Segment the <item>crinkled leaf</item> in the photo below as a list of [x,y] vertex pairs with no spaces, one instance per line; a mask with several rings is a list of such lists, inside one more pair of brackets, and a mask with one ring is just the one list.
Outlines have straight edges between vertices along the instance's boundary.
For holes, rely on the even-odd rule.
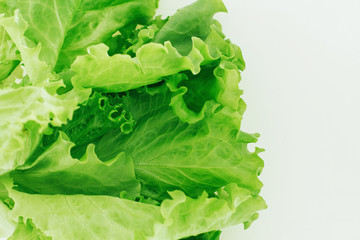
[[[132,132],[135,126],[135,122],[132,117],[123,104],[120,94],[102,94],[95,92],[88,100],[81,105],[79,109],[74,112],[73,119],[66,124],[55,130],[58,131],[63,131],[70,139],[70,140],[76,144],[71,151],[73,156],[77,157],[81,157],[84,153],[88,145],[111,130],[118,129],[125,134]],[[49,142],[51,137],[48,137],[47,142]],[[54,134],[55,138],[56,139],[56,134]]]
[[232,184],[220,190],[217,197],[209,198],[205,193],[196,199],[189,198],[181,191],[170,192],[172,199],[165,200],[160,206],[156,206],[108,196],[95,196],[75,195],[71,196],[61,195],[35,195],[23,193],[12,190],[11,197],[15,200],[16,204],[11,216],[16,219],[20,218],[31,219],[35,227],[54,240],[71,239],[118,239],[120,235],[122,239],[133,240],[175,240],[201,233],[209,232],[224,227],[247,222],[258,211],[267,207],[261,197],[251,195],[249,191]]
[[267,207],[258,194],[262,185],[258,178],[264,163],[258,155],[261,149],[250,152],[247,145],[257,141],[258,134],[246,134],[240,130],[241,119],[246,107],[240,96],[243,92],[237,88],[245,65],[240,49],[225,38],[219,23],[212,16],[226,10],[221,0],[201,0],[181,10],[172,17],[164,20],[153,16],[159,0],[106,0],[102,1],[84,0],[0,0],[0,238],[22,239],[115,239],[144,240],[219,240],[220,228],[242,223],[246,229],[258,216],[258,211]]
[[88,91],[82,91],[74,90],[63,95],[56,95],[55,90],[59,87],[59,83],[50,84],[46,87],[40,87],[30,86],[13,89],[8,88],[4,89],[0,89],[0,127],[1,131],[0,140],[0,174],[13,169],[17,166],[23,164],[25,160],[32,152],[40,142],[43,131],[51,124],[55,126],[59,126],[67,122],[67,120],[72,118],[73,111],[76,109],[78,104],[86,99],[89,93]]
[[139,23],[147,22],[155,14],[156,0],[125,0],[115,1],[114,0],[98,1],[86,0],[82,2],[81,10],[77,12],[73,19],[71,26],[64,41],[58,60],[56,69],[58,70],[68,66],[75,60],[76,56],[81,55],[86,53],[86,47],[103,42],[119,29],[127,24],[134,22]]
[[0,89],[3,88],[12,88],[16,89],[17,88],[26,86],[30,86],[31,84],[27,75],[24,78],[24,69],[23,64],[20,64],[16,66],[6,78],[0,81]]
[[78,160],[71,157],[70,150],[75,144],[67,140],[66,135],[60,132],[58,140],[44,151],[35,161],[31,166],[23,167],[11,173],[11,177],[14,179],[14,183],[19,188],[28,192],[44,194],[79,194],[106,195],[119,196],[121,191],[126,191],[129,197],[135,197],[140,195],[140,186],[139,181],[135,179],[134,166],[132,160],[123,153],[119,155],[107,162],[100,161],[94,151],[94,145],[89,145],[84,156]]
[[8,194],[7,185],[4,183],[10,181],[8,176],[1,176],[0,179],[0,239],[2,238],[6,238],[10,236],[14,230],[16,223],[16,222],[11,219],[9,215],[11,210],[10,201],[10,199]]
[[193,50],[188,56],[181,56],[174,47],[168,42],[164,45],[153,43],[149,43],[142,46],[136,53],[136,57],[132,59],[129,55],[123,54],[116,54],[112,56],[108,56],[108,47],[102,44],[88,48],[89,55],[81,56],[77,58],[71,68],[76,74],[73,79],[73,85],[89,88],[94,88],[103,92],[122,92],[158,82],[161,77],[171,75],[181,71],[190,70],[196,75],[200,70],[200,64],[206,62],[215,60],[217,58],[210,55],[205,43],[199,39],[193,38],[194,47]]
[[169,40],[177,50],[183,55],[189,54],[192,49],[192,37],[197,37],[205,41],[211,30],[210,26],[213,20],[213,15],[218,12],[225,12],[226,8],[221,0],[200,0],[184,8],[179,10],[175,15],[171,16],[169,20],[161,29],[154,38],[154,42],[160,43],[164,43]]
[[131,46],[126,49],[126,53],[136,53],[139,48],[143,45],[153,40],[156,34],[165,23],[167,22],[168,18],[164,19],[161,19],[158,15],[153,21],[151,25],[139,29],[132,42]]
[[[179,53],[177,49],[172,46],[172,42],[165,42],[164,45],[152,43],[148,43],[136,48],[137,50],[134,58],[126,54],[116,54],[109,57],[108,52],[109,48],[102,44],[88,48],[88,55],[78,57],[72,66],[72,71],[76,73],[73,79],[73,83],[82,87],[89,88],[94,88],[103,92],[111,92],[124,91],[159,82],[163,77],[189,70],[195,75],[199,73],[202,66],[212,63],[216,64],[217,60],[222,59],[227,68],[236,70],[236,66],[242,71],[244,67],[244,63],[240,49],[229,41],[224,39],[224,36],[216,23],[208,26],[209,32],[205,40],[195,37],[191,37],[191,50],[188,55],[184,56]],[[230,67],[231,63],[234,66]],[[240,81],[240,78],[235,79]]]
[[219,191],[217,197],[209,198],[207,194],[203,193],[199,198],[193,199],[186,196],[183,192],[179,191],[170,192],[171,200],[164,200],[161,206],[161,213],[165,220],[163,225],[167,228],[163,229],[157,225],[156,228],[159,235],[156,239],[177,239],[215,230],[229,226],[242,223],[246,223],[259,213],[256,212],[266,208],[266,204],[262,198],[258,196],[252,196],[248,190],[239,187],[235,184],[231,184],[223,188]]
[[46,235],[51,236],[53,240],[75,239],[79,240],[98,239],[119,239],[120,235],[122,239],[133,240],[143,240],[147,239],[154,234],[153,226],[155,222],[162,220],[161,214],[159,210],[156,206],[113,197],[105,196],[69,195],[47,195],[43,194],[39,195],[35,195],[12,191],[11,196],[16,202],[12,215],[15,218],[22,216],[26,219],[31,218],[36,227],[43,231]]
[[29,41],[24,35],[28,25],[23,18],[17,9],[14,16],[3,18],[0,17],[0,25],[4,27],[14,43],[20,52],[22,60],[25,64],[26,70],[31,79],[34,83],[41,82],[54,78],[51,73],[51,69],[48,64],[40,59],[41,44],[36,45],[33,43],[28,43]]
[[263,167],[263,161],[257,155],[258,151],[253,153],[248,151],[247,142],[256,142],[256,135],[247,134],[239,131],[241,115],[227,107],[222,108],[219,104],[208,102],[203,120],[190,125],[181,121],[169,106],[171,95],[167,94],[156,94],[152,96],[145,93],[132,93],[124,99],[124,102],[137,123],[133,133],[125,135],[118,131],[110,132],[96,142],[96,152],[101,159],[110,159],[120,152],[124,151],[132,157],[134,161],[136,175],[142,183],[142,193],[157,199],[163,197],[168,190],[180,189],[191,196],[198,196],[204,189],[210,193],[220,187],[232,182],[247,188],[254,193],[258,193],[263,185],[258,179],[258,175]]
[[32,219],[28,219],[24,222],[22,217],[19,217],[19,219],[15,229],[13,233],[9,239],[7,240],[23,240],[27,239],[36,240],[52,240],[52,238],[48,237],[45,235],[38,229],[34,225],[31,220]]
[[[17,53],[17,49],[14,43],[9,36],[5,30],[1,25],[0,27],[0,81],[8,77],[20,62],[20,58],[18,54]],[[9,14],[9,8],[5,2],[0,2],[0,14],[4,14],[7,15]]]
[[183,122],[194,123],[204,118],[205,104],[208,101],[214,100],[221,104],[232,109],[242,115],[246,109],[246,105],[240,97],[242,93],[238,86],[240,79],[240,74],[236,66],[230,62],[223,61],[216,67],[204,67],[202,71],[197,75],[187,74],[180,74],[171,76],[166,79],[166,83],[173,95],[170,104],[174,111]]
[[35,82],[43,81],[52,77],[50,73],[53,68],[57,65],[57,71],[61,71],[64,67],[68,67],[76,57],[78,55],[85,54],[87,47],[104,41],[108,38],[119,28],[133,21],[145,21],[153,15],[155,10],[155,0],[138,0],[114,2],[115,1],[103,1],[99,4],[92,1],[70,0],[38,1],[40,0],[5,0],[12,9],[17,9],[14,16],[7,17],[0,20],[0,24],[5,28],[16,45],[20,52],[30,78]]
[[0,26],[0,82],[8,77],[19,64],[20,62],[20,57],[18,56],[16,47],[14,43],[13,43],[3,27]]
[[17,61],[11,61],[7,63],[0,63],[0,82],[10,76],[10,75],[13,71],[18,65],[21,62]]
[[8,198],[8,194],[7,190],[5,186],[1,181],[0,183],[0,201],[3,201]]

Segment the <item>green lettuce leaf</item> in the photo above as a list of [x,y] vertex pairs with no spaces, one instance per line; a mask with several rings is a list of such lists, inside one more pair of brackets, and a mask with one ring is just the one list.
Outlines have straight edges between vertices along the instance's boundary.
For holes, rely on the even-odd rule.
[[28,77],[26,75],[24,78],[24,68],[22,64],[18,64],[14,69],[9,72],[6,73],[7,77],[0,81],[0,89],[11,88],[17,89],[15,88],[17,88],[31,85]]
[[24,222],[22,217],[19,217],[19,219],[15,229],[13,233],[10,238],[7,239],[10,240],[22,240],[26,239],[41,240],[52,240],[52,238],[47,236],[44,234],[38,229],[34,225],[31,220],[32,219],[27,219],[25,223]]
[[141,23],[147,22],[155,13],[156,4],[156,0],[129,0],[113,1],[115,0],[97,1],[87,0],[82,2],[81,9],[73,19],[72,24],[64,41],[57,65],[57,70],[70,65],[75,60],[76,56],[81,55],[86,53],[86,47],[103,42],[110,37],[117,30],[123,26],[132,22]]
[[192,38],[197,37],[206,43],[212,56],[222,56],[222,59],[229,60],[237,65],[240,70],[244,70],[245,64],[239,47],[231,43],[231,41],[226,39],[224,34],[222,32],[222,28],[220,23],[213,19],[213,14],[220,12],[226,12],[226,9],[221,0],[200,0],[180,10],[167,21],[160,29],[152,40],[154,42],[163,44],[169,40],[177,50],[177,51],[183,55],[187,55],[192,51],[193,47]]
[[11,211],[5,203],[3,203],[0,199],[0,238],[8,238],[13,232],[15,228],[16,222],[11,219],[9,215]]
[[28,26],[24,19],[20,14],[17,9],[14,16],[4,18],[0,18],[0,25],[3,26],[20,52],[22,60],[25,64],[26,71],[30,78],[34,83],[47,81],[54,78],[51,73],[51,69],[47,63],[40,60],[39,56],[41,49],[41,44],[36,45],[33,43],[27,43],[30,41],[24,37],[25,32]]
[[161,212],[164,219],[165,229],[159,230],[162,228],[157,226],[159,237],[153,239],[178,239],[202,233],[211,231],[230,226],[242,223],[246,224],[259,214],[256,212],[265,209],[266,205],[263,199],[258,196],[252,196],[249,191],[234,184],[229,184],[217,192],[217,197],[209,198],[206,192],[196,199],[188,198],[183,192],[179,191],[170,192],[171,200],[164,200],[161,206]]
[[[75,111],[72,120],[66,124],[55,130],[58,131],[63,131],[70,139],[70,140],[76,144],[71,150],[72,156],[80,158],[84,154],[88,144],[93,142],[100,137],[114,129],[118,129],[125,134],[132,132],[135,126],[135,122],[130,114],[125,107],[120,94],[101,94],[96,92]],[[47,145],[57,139],[57,134],[53,134],[52,136],[45,139]]]
[[11,185],[11,180],[8,175],[2,175],[4,176],[0,176],[0,239],[4,238],[6,239],[12,234],[14,230],[16,225],[16,221],[13,220],[9,215],[14,205],[13,206],[13,201],[9,196],[8,189]]
[[190,70],[196,75],[200,70],[200,64],[211,61],[213,61],[217,58],[210,55],[209,51],[202,40],[195,38],[193,39],[194,49],[188,56],[181,56],[169,41],[164,45],[153,43],[146,44],[137,50],[135,59],[125,54],[116,54],[110,57],[107,52],[109,48],[106,45],[102,44],[88,48],[88,55],[78,57],[71,68],[76,74],[73,79],[73,85],[80,86],[86,88],[92,88],[104,92],[122,92],[158,82],[161,77],[175,74],[181,71]]
[[140,47],[145,44],[151,42],[159,31],[168,20],[168,18],[162,19],[161,20],[161,16],[157,16],[151,23],[149,26],[139,26],[138,24],[136,30],[131,38],[127,40],[131,45],[123,52],[130,55],[135,54]]
[[112,158],[120,152],[126,152],[134,161],[136,177],[142,182],[142,194],[157,199],[165,198],[167,190],[180,189],[190,196],[198,196],[204,189],[210,193],[227,184],[233,182],[248,189],[254,194],[258,194],[263,184],[258,180],[258,176],[263,166],[263,161],[258,155],[260,148],[253,153],[248,151],[247,143],[256,141],[257,135],[252,135],[239,131],[241,115],[228,108],[213,102],[208,102],[205,107],[204,119],[194,124],[183,123],[169,106],[171,96],[168,92],[156,94],[152,96],[146,92],[140,93],[134,92],[124,98],[124,102],[138,124],[132,133],[126,135],[118,131],[111,131],[96,142],[96,151],[100,159],[107,160]]
[[[20,62],[20,57],[18,53],[17,54],[17,49],[14,43],[11,39],[10,37],[2,26],[0,26],[0,84],[3,79],[7,78]],[[4,2],[0,2],[0,14],[7,15],[9,14],[9,9],[6,3]]]
[[8,194],[7,190],[5,186],[1,181],[0,183],[0,201],[4,202],[6,198],[7,199],[8,198]]
[[10,38],[3,27],[0,27],[0,85],[2,81],[3,80],[10,76],[14,69],[18,66],[20,62],[20,58],[17,53],[17,50],[15,45]]
[[10,75],[13,71],[18,65],[21,62],[17,61],[11,61],[7,63],[0,63],[0,81],[5,79],[10,76]]
[[79,103],[87,99],[89,92],[81,90],[74,90],[62,95],[57,95],[55,91],[58,89],[60,82],[56,82],[43,87],[28,86],[15,89],[8,88],[0,89],[0,127],[1,131],[0,140],[0,174],[14,169],[18,166],[24,163],[26,159],[33,151],[40,142],[43,132],[48,128],[49,124],[56,126],[60,126],[72,118],[73,113]]
[[227,12],[222,0],[199,0],[165,19],[154,15],[159,0],[106,0],[102,1],[84,0],[0,0],[0,239],[18,240],[35,239],[41,240],[87,239],[166,240],[219,240],[221,228],[243,223],[245,230],[258,218],[258,211],[267,208],[259,194],[262,184],[258,177],[265,165],[259,154],[263,149],[248,150],[249,143],[255,143],[260,135],[246,133],[240,130],[242,117],[246,108],[239,85],[245,65],[240,49],[224,36],[220,23],[212,18],[217,12]]
[[194,123],[204,118],[205,103],[209,101],[216,101],[222,105],[230,108],[238,114],[239,116],[243,114],[246,108],[246,105],[240,97],[243,92],[239,89],[238,85],[241,79],[237,66],[230,62],[224,60],[216,67],[211,66],[209,67],[205,66],[199,74],[195,75],[190,73],[174,75],[167,78],[165,80],[168,87],[173,94],[170,105],[175,113],[183,122]]
[[13,179],[16,186],[20,189],[27,192],[43,194],[82,194],[103,195],[120,196],[121,191],[126,191],[129,197],[135,197],[140,195],[140,186],[139,181],[135,179],[134,167],[132,160],[123,153],[119,155],[107,162],[103,162],[98,159],[94,151],[94,145],[88,145],[85,155],[78,160],[71,157],[70,150],[75,144],[67,140],[66,134],[60,132],[58,140],[44,151],[30,166],[25,166],[13,171],[10,175]]
[[180,191],[169,192],[172,199],[165,200],[160,206],[156,206],[108,196],[95,196],[75,195],[71,196],[61,195],[42,195],[22,193],[11,189],[10,194],[16,203],[11,215],[15,220],[22,216],[24,220],[30,219],[36,228],[54,240],[67,239],[118,239],[120,235],[123,239],[132,240],[175,240],[191,236],[200,233],[210,232],[220,228],[246,222],[252,218],[258,211],[267,207],[261,197],[251,195],[249,191],[232,184],[220,190],[217,197],[209,198],[205,193],[196,199],[190,198]]
[[201,39],[205,41],[205,40],[211,31],[210,27],[213,21],[213,15],[218,12],[226,12],[226,8],[221,0],[199,0],[192,4],[179,10],[175,15],[171,16],[169,20],[161,29],[156,35],[153,41],[159,43],[163,43],[170,41],[177,50],[183,55],[189,54],[192,49],[192,37],[196,37]]
[[35,226],[54,240],[73,239],[83,240],[92,239],[118,239],[120,235],[122,239],[133,240],[139,240],[146,239],[154,234],[154,223],[162,220],[161,214],[157,206],[132,201],[113,197],[105,196],[69,195],[46,195],[28,194],[15,191],[11,191],[11,196],[16,202],[15,207],[11,214],[16,220],[20,215],[27,219],[31,219]]
[[[202,66],[212,63],[216,64],[217,60],[221,59],[234,64],[242,71],[245,65],[239,48],[228,40],[225,40],[225,36],[221,32],[221,27],[217,22],[211,19],[214,13],[223,9],[221,1],[213,0],[218,3],[214,5],[205,4],[204,8],[210,8],[204,12],[197,13],[198,5],[188,6],[195,11],[190,11],[185,8],[183,12],[189,12],[192,19],[201,16],[207,19],[204,24],[206,31],[201,29],[196,28],[188,32],[182,32],[182,38],[189,38],[190,43],[185,43],[191,47],[185,56],[179,51],[183,48],[178,46],[173,47],[173,39],[170,33],[177,30],[167,29],[167,24],[171,24],[171,19],[168,21],[155,20],[152,28],[143,30],[139,32],[139,39],[140,43],[149,41],[153,36],[150,34],[156,34],[153,42],[138,46],[139,42],[125,50],[125,53],[134,52],[136,56],[132,57],[127,54],[116,54],[109,56],[109,47],[102,44],[88,48],[88,55],[78,57],[71,68],[76,74],[73,79],[74,85],[89,88],[93,88],[99,91],[106,92],[121,92],[156,83],[161,81],[163,77],[168,76],[184,71],[190,71],[195,75],[199,73]],[[159,33],[164,41],[159,41],[163,44],[154,43]],[[182,11],[175,15],[183,18]],[[206,14],[211,11],[213,14]],[[122,40],[122,44],[126,44]]]
[[0,19],[0,25],[4,27],[16,45],[20,52],[30,78],[35,82],[40,82],[52,77],[50,72],[56,66],[57,72],[69,66],[77,55],[85,54],[87,47],[104,41],[108,38],[118,29],[133,21],[145,21],[153,16],[155,9],[155,0],[143,0],[121,1],[116,2],[112,1],[103,1],[99,3],[92,1],[68,0],[43,1],[35,0],[6,0],[9,8],[16,9],[14,16]]

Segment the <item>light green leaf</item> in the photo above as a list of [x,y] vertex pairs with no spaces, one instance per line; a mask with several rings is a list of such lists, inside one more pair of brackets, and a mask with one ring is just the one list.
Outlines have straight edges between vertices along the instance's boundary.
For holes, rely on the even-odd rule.
[[171,200],[164,200],[161,206],[161,211],[162,215],[165,219],[164,223],[165,229],[158,225],[156,227],[158,235],[155,239],[178,239],[191,236],[242,223],[246,223],[251,219],[259,214],[257,212],[266,208],[266,204],[262,198],[258,196],[252,196],[248,190],[239,187],[235,184],[231,184],[221,189],[217,194],[217,197],[209,198],[207,194],[203,193],[199,198],[193,199],[186,196],[183,192],[179,191],[170,192]]
[[222,32],[221,26],[213,17],[215,13],[227,11],[221,0],[200,0],[164,20],[153,16],[159,0],[0,0],[0,237],[12,240],[116,239],[137,240],[219,240],[220,228],[243,223],[246,229],[258,216],[257,212],[267,207],[259,194],[262,184],[258,177],[264,165],[259,153],[263,150],[258,148],[253,152],[248,150],[248,144],[256,142],[259,135],[245,133],[240,130],[242,116],[246,108],[239,89],[240,73],[245,67],[240,48],[230,42]]
[[[11,73],[4,79],[0,81],[0,89],[3,88],[3,89],[8,88],[17,88],[30,85],[29,79],[26,75],[26,77],[24,77],[24,69],[22,64],[20,64],[16,66],[15,69],[11,70]],[[6,75],[9,73],[8,71]]]
[[245,62],[243,58],[241,50],[237,45],[233,44],[230,40],[225,38],[225,36],[222,32],[222,27],[220,23],[217,21],[215,19],[210,27],[211,30],[205,41],[208,46],[217,46],[209,48],[212,55],[221,55],[222,59],[235,64],[240,71],[243,71],[245,68]]
[[[17,49],[14,43],[10,38],[6,31],[5,30],[1,25],[0,28],[0,84],[3,79],[7,78],[20,62],[20,57],[17,53]],[[8,14],[8,7],[5,2],[0,2],[0,14]]]
[[[22,26],[21,32],[18,32],[19,38],[16,43],[24,59],[25,65],[29,64],[28,59],[23,56],[25,48],[32,48],[39,44],[38,49],[39,59],[50,66],[51,70],[55,66],[60,51],[75,14],[80,7],[81,0],[56,0],[52,1],[32,0],[7,0],[9,4],[14,5],[18,9],[18,13],[15,16],[15,23],[11,27],[8,22],[3,24],[3,25],[9,33],[12,38],[14,39],[13,29],[19,26]],[[22,18],[22,21],[17,20],[16,18]],[[21,40],[26,42],[21,44]],[[20,48],[19,46],[24,45]]]
[[16,170],[10,174],[18,188],[34,193],[47,194],[88,194],[120,196],[120,192],[126,191],[129,197],[135,197],[140,195],[140,186],[139,181],[135,179],[134,166],[132,160],[123,153],[120,154],[113,159],[107,162],[103,162],[98,159],[94,151],[94,145],[88,145],[85,155],[78,160],[71,157],[70,150],[75,144],[69,141],[64,133],[60,132],[58,140],[44,151],[30,166],[22,167],[18,170]]
[[19,217],[19,219],[15,229],[13,233],[9,239],[7,240],[26,240],[24,239],[33,240],[52,240],[52,238],[48,237],[45,235],[38,229],[34,225],[31,220],[32,219],[27,219],[25,223],[24,222],[22,217]]
[[11,61],[7,63],[0,63],[0,82],[10,76],[13,71],[18,65],[21,62],[17,61]]
[[33,82],[42,82],[49,78],[52,79],[51,71],[56,65],[59,72],[65,67],[69,67],[77,55],[85,54],[87,47],[104,41],[108,38],[119,28],[133,21],[144,21],[153,16],[155,9],[155,0],[142,0],[122,1],[114,3],[113,1],[104,1],[100,4],[91,1],[69,0],[39,1],[41,0],[7,0],[8,5],[16,10],[14,16],[0,19],[0,25],[4,27],[16,45],[20,52],[29,76]]
[[15,44],[11,41],[8,35],[5,31],[5,29],[0,26],[0,81],[8,77],[20,62],[20,56],[16,53],[17,51]]
[[76,56],[85,54],[87,47],[103,42],[119,29],[126,25],[134,22],[137,23],[146,23],[155,13],[157,2],[156,0],[112,0],[100,1],[86,0],[83,1],[79,10],[74,17],[63,44],[57,64],[56,69],[58,71],[65,67],[69,67],[71,63],[75,60]]
[[5,238],[5,239],[9,237],[13,232],[15,228],[16,222],[17,221],[13,221],[9,214],[10,214],[12,206],[13,206],[13,201],[9,198],[8,189],[12,186],[11,181],[11,180],[8,175],[2,175],[4,176],[0,176],[0,239]]
[[11,211],[6,204],[4,204],[0,199],[0,239],[5,238],[5,239],[9,237],[13,232],[15,228],[15,221],[11,220],[10,216],[9,215],[10,211]]
[[267,207],[261,197],[251,195],[249,191],[233,184],[219,190],[218,197],[209,198],[205,193],[196,199],[189,198],[181,191],[170,192],[171,199],[165,200],[160,206],[156,206],[108,196],[62,195],[38,195],[22,193],[12,190],[10,195],[15,200],[16,204],[10,215],[15,219],[22,217],[26,219],[31,219],[35,227],[54,240],[73,239],[83,240],[92,239],[119,239],[120,235],[122,239],[131,240],[175,240],[216,230],[224,227],[246,222],[254,216],[256,212]]
[[1,131],[0,140],[0,174],[11,170],[24,163],[26,159],[38,145],[42,136],[43,131],[48,128],[48,125],[59,126],[67,122],[67,120],[72,118],[73,112],[79,103],[84,101],[89,95],[89,91],[75,89],[63,95],[58,95],[54,92],[58,89],[60,82],[49,84],[45,87],[28,86],[15,89],[8,88],[0,89],[0,127]]
[[168,190],[180,189],[190,196],[198,196],[204,189],[210,193],[227,184],[233,182],[248,189],[253,193],[258,194],[263,184],[258,180],[258,176],[263,166],[263,161],[258,155],[259,150],[250,153],[247,148],[247,142],[255,142],[257,135],[251,135],[239,131],[241,115],[228,107],[223,107],[213,102],[208,102],[205,107],[204,119],[193,124],[183,123],[169,106],[171,95],[167,93],[151,96],[145,93],[132,93],[124,99],[124,102],[137,123],[133,133],[125,135],[118,131],[110,132],[96,142],[96,151],[100,159],[110,159],[123,151],[133,158],[136,176],[142,183],[142,193],[156,199],[163,198]]
[[[71,150],[72,156],[79,158],[84,154],[87,147],[92,142],[108,132],[115,129],[119,129],[125,134],[132,132],[135,126],[135,122],[130,114],[127,110],[122,102],[122,97],[118,94],[103,94],[95,92],[92,96],[77,109],[74,113],[73,119],[66,124],[55,130],[58,131],[63,131],[70,139],[70,140],[76,144]],[[49,142],[50,138],[46,141]]]
[[239,47],[231,43],[230,40],[226,40],[225,36],[222,32],[222,28],[220,23],[213,19],[213,15],[218,12],[226,12],[226,8],[221,0],[199,0],[194,3],[180,10],[167,21],[163,27],[158,31],[153,41],[159,43],[164,43],[169,40],[182,56],[189,54],[193,48],[192,38],[196,37],[204,41],[212,56],[221,56],[222,59],[232,62],[238,66],[239,70],[244,70],[245,64]]
[[[220,28],[216,22],[208,26],[209,30],[209,34],[203,40],[197,37],[191,37],[191,50],[185,57],[179,53],[177,48],[173,47],[172,42],[165,42],[164,45],[155,43],[147,43],[138,48],[134,58],[126,54],[116,54],[109,57],[108,52],[109,48],[103,44],[93,46],[88,49],[88,55],[78,57],[73,64],[71,68],[76,74],[73,79],[74,85],[89,88],[93,88],[99,91],[106,92],[121,92],[156,83],[160,81],[165,77],[184,71],[190,71],[195,75],[199,73],[202,66],[209,64],[217,64],[217,60],[222,60],[227,62],[226,68],[243,70],[245,64],[240,49],[229,41],[225,40]],[[235,79],[240,81],[240,76]]]
[[37,46],[33,43],[29,44],[30,46],[26,45],[29,40],[24,38],[24,35],[28,25],[20,14],[18,10],[16,10],[15,15],[10,17],[4,18],[0,18],[0,25],[4,27],[14,43],[19,50],[27,72],[31,79],[34,83],[46,81],[54,78],[51,73],[51,69],[47,63],[39,59],[39,55],[41,50],[41,42]]
[[166,83],[169,89],[173,94],[170,104],[173,110],[182,121],[192,124],[203,119],[204,117],[205,106],[206,102],[214,100],[222,105],[230,108],[241,116],[244,112],[246,108],[246,105],[240,97],[242,93],[238,86],[240,79],[240,73],[235,64],[224,60],[216,67],[211,66],[209,67],[205,66],[198,75],[193,75],[189,73],[174,75],[166,78]]
[[72,66],[72,69],[76,74],[73,79],[73,85],[88,88],[94,88],[103,92],[120,92],[159,82],[160,78],[169,75],[175,74],[181,71],[189,70],[196,74],[200,71],[200,64],[209,61],[214,61],[216,57],[211,56],[206,48],[205,43],[200,40],[193,38],[194,50],[187,56],[181,56],[169,41],[164,46],[160,44],[150,43],[143,45],[136,53],[136,57],[132,59],[129,55],[117,54],[111,56],[107,55],[108,47],[102,44],[88,48],[89,55],[78,57]]
[[31,219],[35,226],[54,240],[74,239],[81,240],[90,240],[88,239],[101,240],[105,239],[110,240],[115,239],[138,240],[143,240],[147,239],[154,234],[154,223],[162,220],[161,214],[158,207],[156,206],[108,196],[68,195],[46,195],[28,194],[15,191],[11,191],[11,196],[16,202],[15,207],[11,213],[15,220],[21,215],[26,219]]
[[154,42],[160,43],[164,43],[169,40],[177,50],[183,55],[189,54],[192,49],[192,37],[196,37],[201,39],[205,41],[211,30],[210,26],[213,21],[213,15],[218,12],[226,12],[226,8],[221,0],[199,0],[192,4],[179,10],[175,15],[171,16],[169,20],[162,28],[157,34],[154,39]]

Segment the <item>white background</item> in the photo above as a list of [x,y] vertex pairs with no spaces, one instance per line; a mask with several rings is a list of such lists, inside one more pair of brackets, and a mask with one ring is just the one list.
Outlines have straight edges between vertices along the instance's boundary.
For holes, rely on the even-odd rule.
[[[232,227],[224,230],[221,240],[360,240],[360,234],[360,61],[360,0],[224,0],[229,13],[215,15],[221,21],[226,35],[235,43],[241,47],[247,65],[240,87],[245,90],[243,97],[248,105],[242,127],[245,131],[263,134],[257,145],[267,150],[261,155],[265,162],[265,168],[261,176],[264,186],[261,194],[267,201],[269,208],[261,213],[259,219],[245,232],[241,226]],[[195,1],[161,0],[159,13],[174,13],[175,9]]]

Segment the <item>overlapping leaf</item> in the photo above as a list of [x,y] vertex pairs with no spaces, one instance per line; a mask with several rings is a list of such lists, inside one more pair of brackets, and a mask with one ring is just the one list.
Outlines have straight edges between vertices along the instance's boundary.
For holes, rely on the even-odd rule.
[[172,199],[165,200],[160,206],[156,206],[108,196],[62,195],[33,195],[11,190],[10,194],[17,204],[10,215],[15,219],[21,217],[25,220],[30,218],[35,227],[54,240],[67,239],[117,239],[121,237],[128,240],[174,240],[191,236],[195,234],[212,231],[220,228],[250,221],[256,212],[266,207],[263,200],[259,197],[253,197],[250,192],[233,184],[219,191],[218,197],[209,198],[204,192],[198,199],[190,198],[180,191],[170,192]]
[[240,49],[225,38],[219,23],[213,19],[214,14],[227,11],[221,0],[200,0],[182,9],[167,19],[153,16],[159,0],[107,0],[103,1],[83,0],[0,0],[0,237],[12,240],[37,239],[41,240],[86,239],[167,240],[219,240],[221,228],[242,223],[246,229],[258,216],[257,212],[267,207],[259,195],[262,185],[258,177],[263,167],[263,161],[257,154],[263,150],[248,151],[248,143],[256,142],[259,134],[248,134],[240,131],[241,121],[246,107],[238,87],[245,65]]
[[178,11],[175,15],[171,16],[170,20],[165,24],[154,38],[154,42],[160,43],[164,43],[169,40],[177,50],[183,55],[189,54],[192,49],[192,37],[196,37],[201,39],[205,41],[209,34],[211,30],[210,26],[213,21],[213,15],[218,12],[225,12],[226,8],[221,0],[200,0]]
[[129,197],[137,197],[140,193],[140,186],[139,181],[135,179],[134,167],[131,159],[122,153],[105,163],[99,160],[94,151],[94,145],[88,145],[86,152],[79,160],[72,158],[70,154],[70,150],[75,144],[67,140],[65,134],[60,132],[58,140],[44,151],[30,166],[22,167],[12,172],[11,175],[17,188],[27,192],[43,194],[74,194],[103,195],[120,196],[121,191],[126,191]]
[[205,107],[204,119],[194,124],[183,123],[169,106],[171,95],[167,93],[162,93],[151,96],[146,93],[134,93],[123,99],[138,125],[131,134],[125,135],[118,131],[112,131],[96,142],[96,151],[101,159],[110,159],[120,152],[124,151],[132,157],[134,162],[136,175],[142,183],[142,193],[157,199],[163,197],[169,189],[180,189],[191,196],[198,196],[204,189],[211,192],[229,183],[234,182],[249,189],[254,193],[258,193],[262,185],[257,177],[263,166],[263,161],[256,155],[260,150],[252,153],[247,150],[247,142],[256,142],[256,136],[239,132],[240,115],[227,107],[222,108],[222,106],[213,102],[208,102]]
[[112,1],[105,1],[98,3],[91,1],[69,0],[42,1],[38,0],[6,0],[9,9],[17,9],[14,15],[0,20],[0,24],[4,27],[16,45],[20,52],[30,78],[35,82],[43,81],[51,77],[51,71],[56,65],[56,70],[60,71],[64,68],[69,67],[77,56],[86,53],[86,48],[94,44],[101,43],[111,36],[116,30],[134,21],[145,22],[153,16],[156,4],[155,0]]
[[42,137],[42,133],[47,129],[49,124],[59,126],[67,122],[67,120],[72,118],[72,115],[78,104],[88,97],[88,91],[80,91],[74,90],[63,95],[58,95],[54,92],[59,86],[58,82],[44,87],[28,86],[15,89],[10,88],[0,89],[0,127],[1,131],[0,140],[0,173],[7,172],[24,163],[26,159],[33,151],[39,143]]
[[11,211],[6,204],[4,204],[1,200],[0,202],[0,237],[7,237],[11,236],[15,228],[16,222],[17,221],[13,221],[9,216],[9,215]]

